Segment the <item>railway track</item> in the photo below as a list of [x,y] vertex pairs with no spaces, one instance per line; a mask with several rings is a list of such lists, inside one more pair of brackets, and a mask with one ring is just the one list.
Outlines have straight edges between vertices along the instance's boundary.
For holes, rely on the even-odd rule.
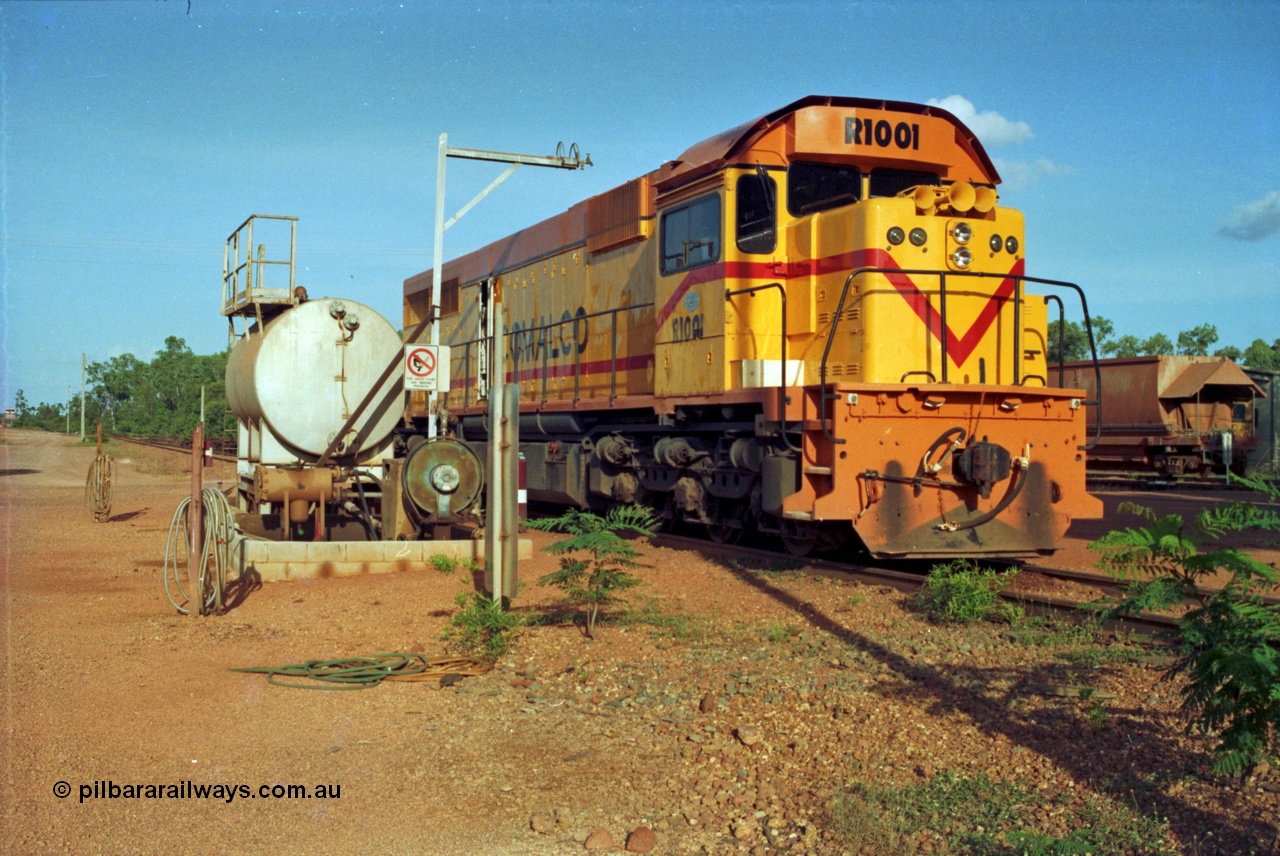
[[1152,492],[1173,491],[1214,492],[1238,490],[1244,489],[1238,484],[1230,481],[1224,476],[1168,478],[1139,473],[1087,474],[1086,485],[1087,491],[1148,491]]
[[[149,437],[134,437],[118,435],[112,439],[163,450],[187,454],[191,454],[191,445],[189,437],[184,443],[171,438]],[[213,450],[213,459],[230,462],[236,461],[236,455],[233,447],[228,451],[224,442],[216,440]]]
[[[781,564],[795,569],[873,585],[887,585],[907,594],[922,589],[931,562],[906,563],[893,568],[815,558],[800,559],[788,554],[756,548],[722,544],[687,536],[663,534],[653,538],[655,544],[676,549],[697,550],[721,556]],[[1015,588],[1000,593],[1002,598],[1017,605],[1030,614],[1075,614],[1090,613],[1085,602]],[[1105,628],[1111,631],[1162,636],[1176,628],[1177,617],[1153,613],[1142,613],[1110,621]],[[1117,594],[1120,586],[1108,576],[1037,566],[1021,566],[1022,570],[1050,578],[1094,587],[1100,596]]]

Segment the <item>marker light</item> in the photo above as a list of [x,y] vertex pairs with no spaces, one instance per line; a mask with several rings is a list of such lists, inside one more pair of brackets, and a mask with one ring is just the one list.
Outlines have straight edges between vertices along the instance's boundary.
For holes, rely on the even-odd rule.
[[968,249],[961,247],[951,254],[951,258],[957,267],[962,268],[967,268],[971,262],[971,254]]
[[904,230],[900,227],[894,226],[889,229],[886,236],[889,243],[895,246],[901,244],[905,239],[905,235]]
[[909,234],[909,239],[912,244],[918,247],[924,245],[927,240],[927,232],[922,228],[917,227],[912,229]]
[[990,238],[989,245],[993,253],[997,253],[1001,251],[1003,247],[1003,239],[997,233]]
[[962,245],[968,243],[972,236],[972,232],[971,227],[966,223],[962,222],[956,224],[953,228],[951,233],[954,239],[957,243]]
[[1010,235],[1005,242],[1006,250],[1011,254],[1017,254],[1019,247],[1019,243],[1016,237]]

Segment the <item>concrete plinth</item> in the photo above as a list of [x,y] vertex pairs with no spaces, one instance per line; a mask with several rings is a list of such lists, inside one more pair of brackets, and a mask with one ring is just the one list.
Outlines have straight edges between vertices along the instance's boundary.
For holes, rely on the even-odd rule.
[[[284,542],[243,539],[235,551],[233,574],[248,575],[264,582],[401,572],[427,569],[431,556],[440,555],[453,557],[464,563],[472,560],[483,565],[484,545],[482,540],[436,541],[338,542]],[[519,539],[518,559],[525,560],[532,558],[532,545],[529,540]]]

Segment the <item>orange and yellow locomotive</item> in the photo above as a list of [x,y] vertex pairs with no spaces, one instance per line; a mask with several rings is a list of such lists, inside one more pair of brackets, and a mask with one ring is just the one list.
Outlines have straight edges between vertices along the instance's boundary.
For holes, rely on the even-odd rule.
[[[998,174],[974,134],[944,110],[919,104],[810,96],[694,146],[656,170],[445,265],[437,301],[430,270],[405,281],[405,327],[410,330],[439,304],[439,341],[451,346],[452,390],[440,399],[446,424],[467,441],[485,443],[487,314],[500,311],[506,329],[507,381],[520,384],[520,449],[527,461],[529,498],[588,507],[641,502],[670,519],[703,526],[717,540],[734,540],[750,530],[777,536],[796,553],[858,540],[875,557],[1025,556],[1053,551],[1073,517],[1097,517],[1101,505],[1085,491],[1083,392],[1054,388],[1046,362],[1047,298],[1027,293],[1028,283],[1084,294],[1071,285],[1026,277],[1022,214],[997,204]],[[425,398],[412,399],[410,417],[426,419]]]

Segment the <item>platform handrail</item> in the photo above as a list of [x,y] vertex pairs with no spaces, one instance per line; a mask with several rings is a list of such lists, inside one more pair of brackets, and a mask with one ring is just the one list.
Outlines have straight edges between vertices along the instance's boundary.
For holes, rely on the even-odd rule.
[[[509,340],[515,336],[522,336],[556,328],[562,329],[564,325],[573,324],[574,343],[581,341],[579,337],[580,324],[594,318],[611,316],[611,337],[612,341],[610,361],[610,403],[617,399],[617,372],[618,352],[617,317],[620,313],[654,307],[654,302],[639,304],[632,304],[566,318],[518,330],[507,330],[503,335]],[[574,389],[573,404],[580,400],[580,381],[583,349],[575,350],[573,363]],[[486,341],[488,337],[478,337],[446,345],[451,348],[464,348],[464,366],[470,366],[470,346]],[[546,386],[548,373],[549,348],[544,347],[541,368],[542,392],[540,404],[547,403]],[[522,361],[517,357],[512,360],[513,365],[512,372],[517,383]],[[469,403],[464,391],[464,407]],[[518,353],[513,345],[512,354]]]

